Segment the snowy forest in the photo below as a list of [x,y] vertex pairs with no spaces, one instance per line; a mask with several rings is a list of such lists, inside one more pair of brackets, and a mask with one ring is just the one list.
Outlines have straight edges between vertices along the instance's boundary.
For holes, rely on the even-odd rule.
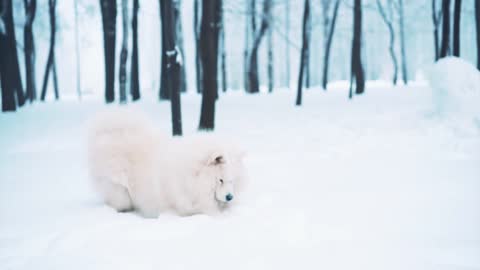
[[[44,0],[0,0],[0,79],[2,111],[0,115],[0,269],[39,270],[202,269],[221,270],[270,269],[467,270],[480,268],[480,0]],[[164,202],[149,209],[148,203]]]

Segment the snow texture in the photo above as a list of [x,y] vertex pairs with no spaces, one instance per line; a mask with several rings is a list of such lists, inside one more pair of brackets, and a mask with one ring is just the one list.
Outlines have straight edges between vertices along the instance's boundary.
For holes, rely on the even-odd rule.
[[[306,90],[303,107],[293,106],[295,92],[278,89],[271,95],[246,96],[235,91],[220,96],[217,106],[216,132],[223,136],[240,139],[248,150],[246,164],[249,169],[250,183],[243,201],[230,211],[218,217],[199,215],[188,217],[163,215],[156,219],[145,219],[133,213],[118,213],[103,204],[92,190],[86,168],[85,147],[85,122],[105,106],[101,101],[85,99],[81,102],[67,101],[27,106],[15,114],[0,114],[0,269],[230,269],[410,269],[480,269],[480,138],[478,129],[460,133],[437,118],[428,117],[432,107],[428,87],[420,85],[392,88],[383,83],[368,82],[366,95],[348,101],[346,83],[334,83],[327,93],[317,89]],[[127,105],[152,115],[160,128],[170,131],[170,103],[157,103],[146,91],[143,102]],[[194,133],[197,127],[200,109],[200,96],[193,94],[182,95],[184,129],[188,135]]]

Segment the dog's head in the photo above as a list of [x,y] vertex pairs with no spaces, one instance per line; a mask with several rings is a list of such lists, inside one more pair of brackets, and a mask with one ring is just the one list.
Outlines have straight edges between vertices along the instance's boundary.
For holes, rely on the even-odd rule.
[[213,200],[220,210],[225,209],[238,199],[238,195],[242,190],[246,176],[245,169],[243,164],[244,152],[236,150],[213,150],[207,151],[207,155],[203,161],[199,171],[199,180],[208,187],[208,195]]

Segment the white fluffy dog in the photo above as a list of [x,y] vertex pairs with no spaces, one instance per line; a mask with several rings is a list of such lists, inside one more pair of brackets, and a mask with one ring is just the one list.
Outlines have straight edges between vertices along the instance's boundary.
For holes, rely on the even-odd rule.
[[229,144],[221,142],[211,135],[199,135],[188,138],[172,138],[158,131],[148,119],[137,113],[126,110],[116,110],[101,114],[96,118],[90,130],[88,144],[90,173],[96,188],[107,204],[119,211],[137,210],[140,214],[146,217],[157,217],[161,212],[172,211],[182,216],[203,213],[212,215],[218,213],[227,208],[238,199],[238,194],[244,184],[245,176],[243,162],[243,153]]

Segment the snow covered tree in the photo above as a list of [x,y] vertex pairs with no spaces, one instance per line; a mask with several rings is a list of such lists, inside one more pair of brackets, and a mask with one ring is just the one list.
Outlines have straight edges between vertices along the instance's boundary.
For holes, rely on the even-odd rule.
[[273,18],[272,9],[270,9],[268,15],[268,19],[270,26],[268,27],[267,38],[267,63],[268,85],[268,92],[273,92],[274,83],[273,54],[273,22],[274,24]]
[[200,12],[200,7],[199,0],[194,0],[194,10],[193,27],[195,42],[195,54],[196,76],[196,80],[197,92],[200,93],[202,92],[201,86],[202,86],[201,78],[202,78],[201,66],[200,47],[200,40],[199,36],[200,28],[199,30],[200,18],[199,14]]
[[36,90],[35,67],[35,49],[33,31],[33,23],[35,18],[36,12],[36,0],[24,0],[25,15],[24,34],[24,46],[25,68],[26,90],[26,98],[32,103],[36,98]]
[[442,12],[441,7],[438,11],[437,8],[437,0],[432,0],[431,4],[432,6],[432,17],[434,32],[434,50],[435,60],[436,62],[439,58],[439,31],[438,29],[440,25],[442,17]]
[[404,84],[408,84],[408,76],[407,59],[406,55],[405,32],[405,19],[404,8],[404,4],[403,0],[398,0],[397,4],[398,6],[399,21],[400,41],[400,53],[401,57],[402,79]]
[[139,68],[138,45],[138,18],[139,0],[133,0],[132,26],[132,51],[131,68],[130,73],[131,71],[130,80],[131,80],[130,87],[130,93],[133,101],[140,99],[140,91],[139,72]]
[[323,61],[322,86],[325,91],[327,89],[329,64],[330,54],[336,22],[338,12],[340,4],[340,0],[335,0],[333,10],[334,11],[330,12],[330,8],[332,1],[328,0],[321,0],[323,16],[323,28],[324,50]]
[[12,0],[2,0],[0,3],[0,76],[2,92],[2,111],[15,111],[17,106],[23,106],[25,100],[21,78],[16,47],[16,41],[14,27]]
[[308,32],[308,22],[310,14],[310,2],[309,0],[305,0],[304,5],[303,21],[302,28],[302,46],[301,50],[300,63],[298,81],[297,90],[296,105],[299,106],[302,104],[302,90],[304,78],[304,72],[306,64],[305,65],[306,59],[306,55],[308,48],[308,37],[309,39]]
[[160,6],[162,15],[162,36],[164,39],[163,43],[164,47],[163,49],[165,53],[163,56],[166,62],[165,71],[162,75],[165,82],[166,93],[169,93],[169,97],[171,104],[172,130],[173,135],[182,135],[181,107],[180,102],[180,95],[181,73],[180,66],[182,62],[180,53],[177,45],[175,17],[174,5],[173,0],[161,0]]
[[53,76],[54,90],[55,99],[58,100],[59,96],[57,76],[56,70],[55,51],[56,22],[56,0],[49,0],[49,8],[50,30],[50,40],[49,51],[44,76],[41,95],[40,99],[43,101],[45,100],[50,71],[51,71]]
[[119,99],[120,103],[127,103],[126,87],[127,81],[126,70],[126,66],[128,54],[128,0],[122,0],[122,39],[122,43],[120,55],[119,72]]
[[104,46],[105,70],[105,99],[107,103],[113,102],[115,98],[115,61],[116,21],[117,9],[116,4],[116,0],[100,0],[100,4],[102,17],[103,30]]
[[350,83],[349,98],[351,99],[353,96],[353,80],[355,80],[355,93],[360,94],[364,93],[365,85],[365,81],[364,72],[361,60],[362,23],[362,4],[361,0],[355,0],[353,10],[354,10],[353,25],[353,38],[352,42],[351,65],[351,74]]
[[459,57],[460,55],[460,30],[461,10],[461,0],[455,0],[454,3],[454,8],[453,29],[453,55]]
[[450,45],[450,0],[442,0],[442,38],[440,50],[439,57],[440,58],[446,57],[449,53]]
[[255,15],[252,16],[252,23],[253,43],[249,54],[248,69],[248,93],[259,93],[259,86],[258,63],[258,50],[261,42],[269,26],[268,15],[272,6],[272,0],[263,0],[263,7],[261,23],[259,31],[256,30]]
[[397,81],[398,71],[398,67],[397,58],[395,52],[395,30],[393,26],[393,20],[392,3],[391,1],[387,1],[387,9],[383,6],[380,0],[377,0],[377,7],[382,19],[386,25],[388,29],[389,33],[389,52],[392,59],[393,68],[393,84],[396,85]]
[[202,0],[202,12],[200,38],[202,65],[202,87],[203,91],[201,107],[201,113],[199,125],[199,130],[213,130],[214,128],[216,95],[218,90],[218,57],[219,29],[222,6],[222,0]]

